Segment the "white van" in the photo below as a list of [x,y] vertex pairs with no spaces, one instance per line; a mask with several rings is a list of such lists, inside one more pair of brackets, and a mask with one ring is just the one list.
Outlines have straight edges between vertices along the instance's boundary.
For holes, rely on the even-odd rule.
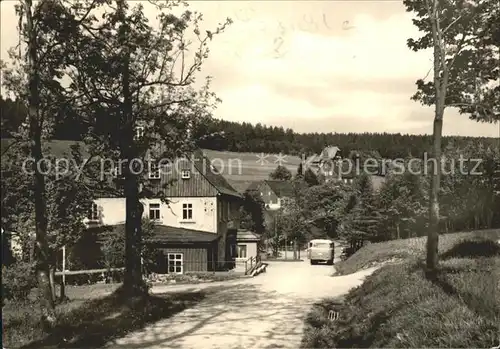
[[310,240],[308,247],[308,257],[310,260],[310,264],[314,265],[320,262],[324,262],[330,265],[333,265],[334,257],[334,244],[333,240],[321,239]]

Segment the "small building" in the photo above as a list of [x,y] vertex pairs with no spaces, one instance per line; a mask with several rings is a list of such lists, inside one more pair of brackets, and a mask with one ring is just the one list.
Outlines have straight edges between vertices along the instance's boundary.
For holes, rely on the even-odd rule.
[[248,261],[253,258],[254,259],[258,256],[259,252],[259,246],[260,237],[250,231],[242,230],[238,230],[236,237],[236,243],[235,260],[236,268],[241,270],[249,268]]
[[236,237],[237,248],[236,255],[236,260],[243,259],[247,260],[249,258],[253,257],[257,257],[258,253],[258,244],[261,239],[254,233],[250,231],[238,231]]
[[292,182],[288,181],[272,180],[255,181],[249,186],[247,190],[258,192],[261,197],[265,205],[266,209],[271,210],[279,210],[282,206],[284,200],[293,198],[294,194],[293,186]]
[[[307,158],[305,162],[305,169],[311,169],[318,177],[323,179],[326,182],[333,180],[343,180],[342,173],[344,173],[344,164],[342,163],[342,159],[340,149],[336,146],[329,146],[324,148],[320,154],[315,154]],[[337,170],[342,167],[341,171]],[[346,179],[348,183],[349,180]]]

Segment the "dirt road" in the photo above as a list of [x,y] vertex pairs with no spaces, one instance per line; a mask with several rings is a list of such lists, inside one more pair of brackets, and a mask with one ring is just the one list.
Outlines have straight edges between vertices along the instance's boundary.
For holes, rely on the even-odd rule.
[[[227,283],[227,288],[210,295],[196,306],[174,316],[156,323],[109,344],[111,348],[157,348],[174,349],[263,348],[298,348],[302,337],[304,317],[314,302],[324,297],[333,297],[341,295],[361,283],[364,277],[372,273],[373,269],[346,276],[332,277],[333,267],[324,265],[311,266],[308,261],[303,262],[271,262],[266,273],[253,278]],[[207,284],[178,286],[156,287],[153,293],[162,293],[170,290],[174,292],[184,289],[196,290],[209,287]]]

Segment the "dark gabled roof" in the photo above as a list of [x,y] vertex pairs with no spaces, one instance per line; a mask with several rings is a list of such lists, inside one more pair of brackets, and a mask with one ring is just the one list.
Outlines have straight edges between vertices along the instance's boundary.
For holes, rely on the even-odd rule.
[[[219,174],[211,168],[211,161],[206,157],[201,149],[194,150],[194,166],[216,189],[219,193],[239,197],[243,196],[235,190],[227,181],[222,174]],[[71,141],[55,140],[48,142],[47,141],[48,151],[52,156],[59,158],[67,158],[71,156],[71,147],[74,145],[80,145],[81,154],[83,158],[88,158],[88,155],[85,151],[85,145],[83,142]],[[2,154],[6,149],[13,140],[11,139],[1,139]]]
[[288,181],[272,180],[265,180],[265,183],[267,183],[271,189],[277,196],[281,198],[284,197],[292,197],[294,194],[293,186],[292,182]]
[[[209,243],[215,241],[221,237],[218,234],[207,232],[175,227],[162,225],[155,225],[154,228],[153,237],[145,239],[145,242],[154,243]],[[88,228],[87,231],[93,231],[97,233],[100,241],[102,241],[108,232],[112,231],[116,231],[120,229],[125,230],[125,224],[117,224],[119,225],[92,227]]]
[[210,159],[205,155],[201,149],[197,149],[194,153],[194,157],[197,161],[194,161],[194,166],[216,189],[221,194],[233,196],[241,198],[243,196],[235,190],[227,181],[223,175],[219,173],[217,173],[217,169],[213,169]]
[[230,185],[237,191],[241,194],[243,194],[248,191],[255,190],[249,187],[255,182],[251,181],[242,181],[227,179]]
[[209,243],[214,241],[220,238],[220,236],[214,233],[207,232],[175,227],[161,225],[157,225],[154,229],[154,234],[152,238],[147,240],[148,242],[163,243]]
[[250,184],[246,189],[246,191],[257,191],[259,188],[265,181],[255,181],[251,183]]

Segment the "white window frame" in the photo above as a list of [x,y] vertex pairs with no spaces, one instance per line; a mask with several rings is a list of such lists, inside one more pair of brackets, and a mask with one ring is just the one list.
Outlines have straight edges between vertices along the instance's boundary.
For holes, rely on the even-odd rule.
[[[193,204],[191,203],[183,203],[182,206],[182,220],[185,221],[192,221],[193,219]],[[187,217],[186,219],[185,216]],[[186,215],[184,214],[186,213]]]
[[144,126],[136,126],[135,131],[135,138],[136,140],[140,139],[145,136],[144,135],[145,130]]
[[95,202],[92,202],[87,219],[92,222],[100,220],[99,219],[99,208]]
[[183,274],[184,270],[184,254],[181,252],[168,252],[167,255],[167,273],[170,274]]
[[[149,219],[153,221],[159,221],[161,218],[161,205],[158,203],[149,203],[149,211],[148,209],[149,215]],[[152,212],[157,212],[157,214],[152,217]]]
[[[236,258],[246,259],[248,255],[248,252],[247,245],[242,244],[238,244],[236,247]],[[244,251],[244,255],[242,255],[241,251]]]
[[190,179],[191,177],[191,172],[192,171],[184,169],[186,170],[181,170],[181,178],[184,179]]
[[148,165],[149,168],[148,169],[149,173],[148,174],[149,179],[159,179],[161,178],[161,174],[160,167],[156,163],[151,161]]

